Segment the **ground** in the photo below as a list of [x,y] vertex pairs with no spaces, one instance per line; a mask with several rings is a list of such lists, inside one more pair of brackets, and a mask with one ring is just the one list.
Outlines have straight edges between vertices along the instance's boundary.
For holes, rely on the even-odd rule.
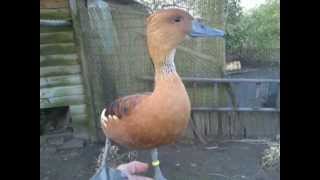
[[[206,145],[196,144],[180,144],[164,146],[159,149],[159,157],[161,161],[161,168],[165,176],[170,180],[246,180],[280,180],[279,170],[265,170],[261,168],[261,158],[265,149],[268,147],[265,143],[233,142],[212,142]],[[77,148],[58,151],[53,151],[42,149],[40,151],[40,180],[88,180],[94,174],[98,156],[104,144],[87,144],[82,148]],[[150,155],[149,151],[139,151],[138,160],[146,162],[150,162]],[[153,177],[152,168],[146,175]]]

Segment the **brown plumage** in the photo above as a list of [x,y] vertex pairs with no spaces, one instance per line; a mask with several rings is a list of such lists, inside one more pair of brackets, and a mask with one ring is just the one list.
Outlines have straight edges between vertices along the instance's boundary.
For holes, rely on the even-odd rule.
[[174,62],[175,48],[186,38],[187,34],[191,29],[191,22],[193,18],[187,12],[177,9],[172,9],[168,10],[162,10],[155,13],[147,19],[147,39],[148,49],[154,65],[155,71],[155,86],[152,93],[140,94],[133,95],[121,98],[110,104],[103,112],[101,116],[103,130],[107,137],[120,144],[129,148],[138,149],[149,149],[159,147],[157,146],[173,143],[180,136],[187,127],[190,116],[191,105],[185,87],[175,69]]
[[121,119],[122,117],[127,116],[130,114],[130,113],[136,106],[138,104],[147,96],[151,94],[151,92],[147,92],[145,93],[132,95],[119,98],[111,103],[108,107],[106,107],[105,115],[114,115]]
[[184,85],[175,68],[174,59],[176,48],[188,35],[191,37],[224,37],[223,31],[205,26],[192,18],[187,12],[177,9],[161,10],[151,15],[147,20],[147,30],[146,28],[148,50],[153,62],[155,73],[155,85],[152,94],[137,94],[118,99],[108,107],[104,109],[101,115],[101,125],[106,136],[119,144],[132,149],[151,149],[152,164],[154,167],[156,180],[166,180],[162,174],[159,165],[157,147],[175,142],[187,127],[190,116],[191,107],[189,98]]

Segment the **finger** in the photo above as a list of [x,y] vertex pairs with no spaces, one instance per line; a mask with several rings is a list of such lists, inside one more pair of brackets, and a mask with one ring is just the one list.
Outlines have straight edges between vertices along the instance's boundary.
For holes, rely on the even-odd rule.
[[147,165],[149,164],[137,161],[133,161],[129,163],[129,167],[130,166],[132,167],[134,171],[133,170],[132,174],[138,173],[142,173],[147,171],[149,166]]
[[132,175],[128,175],[128,179],[131,180],[153,180],[153,179],[148,177],[142,176]]
[[130,174],[142,173],[147,171],[148,169],[148,164],[146,163],[141,162],[137,161],[132,161],[132,162],[118,166],[118,169],[129,173]]

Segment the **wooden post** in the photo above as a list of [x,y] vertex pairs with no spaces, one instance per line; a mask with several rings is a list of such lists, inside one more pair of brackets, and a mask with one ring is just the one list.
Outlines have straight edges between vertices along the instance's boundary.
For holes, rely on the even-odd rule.
[[[214,83],[214,94],[216,102],[215,105],[217,107],[221,106],[220,105],[220,99],[219,94],[220,96],[219,89],[219,83]],[[223,132],[222,129],[222,119],[221,114],[220,112],[216,112],[217,114],[218,130],[217,135],[219,136],[217,137],[222,137]]]
[[280,84],[278,83],[277,97],[276,104],[276,108],[280,109]]
[[277,97],[276,106],[276,107],[279,111],[278,115],[277,113],[278,117],[278,127],[280,127],[280,83],[278,83]]
[[216,83],[213,83],[213,85],[214,89],[213,87],[214,93],[214,98],[216,102],[215,105],[217,107],[219,107],[218,102],[219,96],[219,92],[217,91],[219,91],[218,87],[219,89],[217,81]]
[[261,84],[262,83],[258,82],[256,84],[256,90],[255,101],[254,108],[258,109],[259,107],[260,109],[261,103]]
[[[195,121],[197,120],[194,115],[194,112],[191,112],[191,116],[190,125],[192,130],[194,134],[201,142],[201,143],[206,144],[207,144],[207,141],[206,141],[202,132],[201,129],[199,131],[199,123]],[[197,83],[192,83],[193,93],[193,94],[191,95],[196,96],[195,91],[194,91],[197,87]]]
[[88,14],[88,10],[85,6],[85,0],[69,0],[73,23],[76,35],[76,40],[81,63],[81,69],[85,86],[85,93],[87,97],[87,102],[89,106],[91,117],[90,125],[93,131],[96,135],[95,140],[103,141],[103,135],[100,129],[100,114],[106,103],[113,99],[112,86],[112,81],[108,81],[108,74],[106,70],[106,65],[104,57],[100,56],[95,53],[96,47],[92,47],[93,40],[95,35],[91,33],[90,28],[90,24]]
[[[235,124],[239,122],[235,122],[238,121],[238,114],[237,110],[239,105],[235,94],[233,88],[232,90],[232,85],[235,85],[228,82],[226,89],[228,95],[229,95],[231,102],[233,111],[231,112],[227,112],[229,118],[228,119],[229,135],[228,133],[230,139],[232,139],[234,132],[233,132],[235,128]],[[234,83],[237,84],[239,83]],[[233,86],[235,87],[237,86]]]
[[97,130],[95,122],[94,109],[93,103],[92,100],[92,90],[90,85],[90,81],[88,77],[88,71],[85,67],[86,58],[84,54],[84,44],[82,36],[81,29],[79,13],[78,8],[80,1],[78,0],[69,0],[69,5],[72,18],[74,31],[75,35],[75,40],[77,48],[77,52],[79,57],[82,74],[82,76],[84,87],[86,98],[87,109],[89,117],[89,125],[92,132],[91,135],[92,140],[95,141],[97,140]]

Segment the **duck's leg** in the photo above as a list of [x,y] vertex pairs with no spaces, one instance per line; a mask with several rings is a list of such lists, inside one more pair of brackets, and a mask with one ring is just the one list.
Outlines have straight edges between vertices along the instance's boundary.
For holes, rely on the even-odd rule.
[[109,148],[111,145],[111,143],[108,137],[106,137],[105,146],[102,158],[101,167],[105,165],[106,163],[107,157],[109,153]]
[[156,148],[151,150],[152,164],[154,168],[155,173],[154,178],[154,180],[167,180],[162,174],[160,167],[160,161],[158,159],[158,152]]
[[129,162],[132,161],[137,160],[138,154],[138,152],[136,151],[130,151],[128,154],[128,158]]

